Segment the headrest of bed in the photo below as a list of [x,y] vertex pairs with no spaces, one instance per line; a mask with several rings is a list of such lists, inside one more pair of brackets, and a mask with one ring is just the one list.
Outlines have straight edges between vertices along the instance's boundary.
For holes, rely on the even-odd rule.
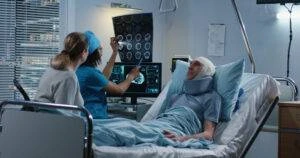
[[[214,89],[221,95],[222,99],[222,107],[220,121],[228,121],[230,120],[238,98],[239,88],[240,90],[240,84],[243,72],[244,72],[245,63],[244,59],[236,61],[223,65],[221,65],[216,67],[216,72],[214,76]],[[171,95],[180,93],[182,90],[183,83],[186,78],[186,75],[182,75],[187,73],[188,69],[189,63],[183,61],[177,60],[176,63],[176,68],[172,75],[172,82],[168,91],[168,93],[165,101],[163,104],[162,109],[167,109],[166,105],[169,105],[169,99]]]

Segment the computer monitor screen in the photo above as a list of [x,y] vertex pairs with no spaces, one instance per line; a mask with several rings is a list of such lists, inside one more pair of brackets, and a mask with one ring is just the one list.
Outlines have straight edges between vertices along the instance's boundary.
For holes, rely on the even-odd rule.
[[171,68],[171,72],[175,72],[174,71],[176,67],[176,61],[179,60],[187,62],[189,62],[189,58],[187,57],[175,57],[173,58],[172,59]]
[[[108,93],[107,96],[112,97],[116,96],[117,97],[123,96],[126,97],[131,97],[134,101],[132,102],[137,102],[136,101],[136,97],[154,97],[158,96],[161,90],[161,68],[161,63],[141,63],[140,66],[140,73],[136,79],[132,81],[132,82],[130,86],[127,90],[123,95],[113,94]],[[128,63],[116,62],[113,68],[112,73],[109,80],[117,84],[118,84],[125,80],[127,76],[127,74],[137,65],[133,63]]]

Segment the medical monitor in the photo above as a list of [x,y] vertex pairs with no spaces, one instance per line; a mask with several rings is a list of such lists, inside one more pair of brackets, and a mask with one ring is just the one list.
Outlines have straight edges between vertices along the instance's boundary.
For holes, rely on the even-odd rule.
[[[140,73],[138,77],[134,80],[132,82],[130,86],[127,90],[123,95],[116,94],[112,94],[108,93],[107,96],[112,97],[131,97],[131,104],[136,104],[137,102],[137,97],[157,97],[161,91],[161,82],[162,78],[161,75],[162,75],[161,71],[162,71],[161,63],[141,63],[140,66]],[[116,62],[114,66],[109,80],[117,84],[120,83],[126,79],[127,75],[136,65],[135,63]]]
[[174,71],[176,67],[176,61],[179,60],[187,62],[189,62],[190,59],[187,57],[174,57],[173,59],[172,57],[171,68],[171,72],[175,72]]

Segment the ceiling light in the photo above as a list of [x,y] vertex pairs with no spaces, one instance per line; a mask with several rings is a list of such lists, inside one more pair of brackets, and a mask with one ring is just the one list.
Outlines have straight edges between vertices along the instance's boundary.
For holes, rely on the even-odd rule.
[[111,8],[123,9],[136,10],[142,11],[141,10],[143,9],[138,8],[134,8],[130,5],[125,3],[118,3],[112,2],[111,4]]

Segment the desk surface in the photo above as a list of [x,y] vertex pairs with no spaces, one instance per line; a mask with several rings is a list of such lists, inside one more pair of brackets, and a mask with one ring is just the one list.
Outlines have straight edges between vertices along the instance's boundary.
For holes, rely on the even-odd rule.
[[[151,106],[152,105],[154,101],[153,101],[148,98],[146,99],[138,99],[138,104],[133,104],[121,102],[115,103],[108,103],[108,109],[109,117],[112,118],[119,117],[131,119],[136,120],[138,121],[142,119],[142,118]],[[152,97],[151,99],[153,99]]]
[[300,101],[282,101],[284,102],[279,102],[278,105],[281,106],[291,106],[300,107]]

